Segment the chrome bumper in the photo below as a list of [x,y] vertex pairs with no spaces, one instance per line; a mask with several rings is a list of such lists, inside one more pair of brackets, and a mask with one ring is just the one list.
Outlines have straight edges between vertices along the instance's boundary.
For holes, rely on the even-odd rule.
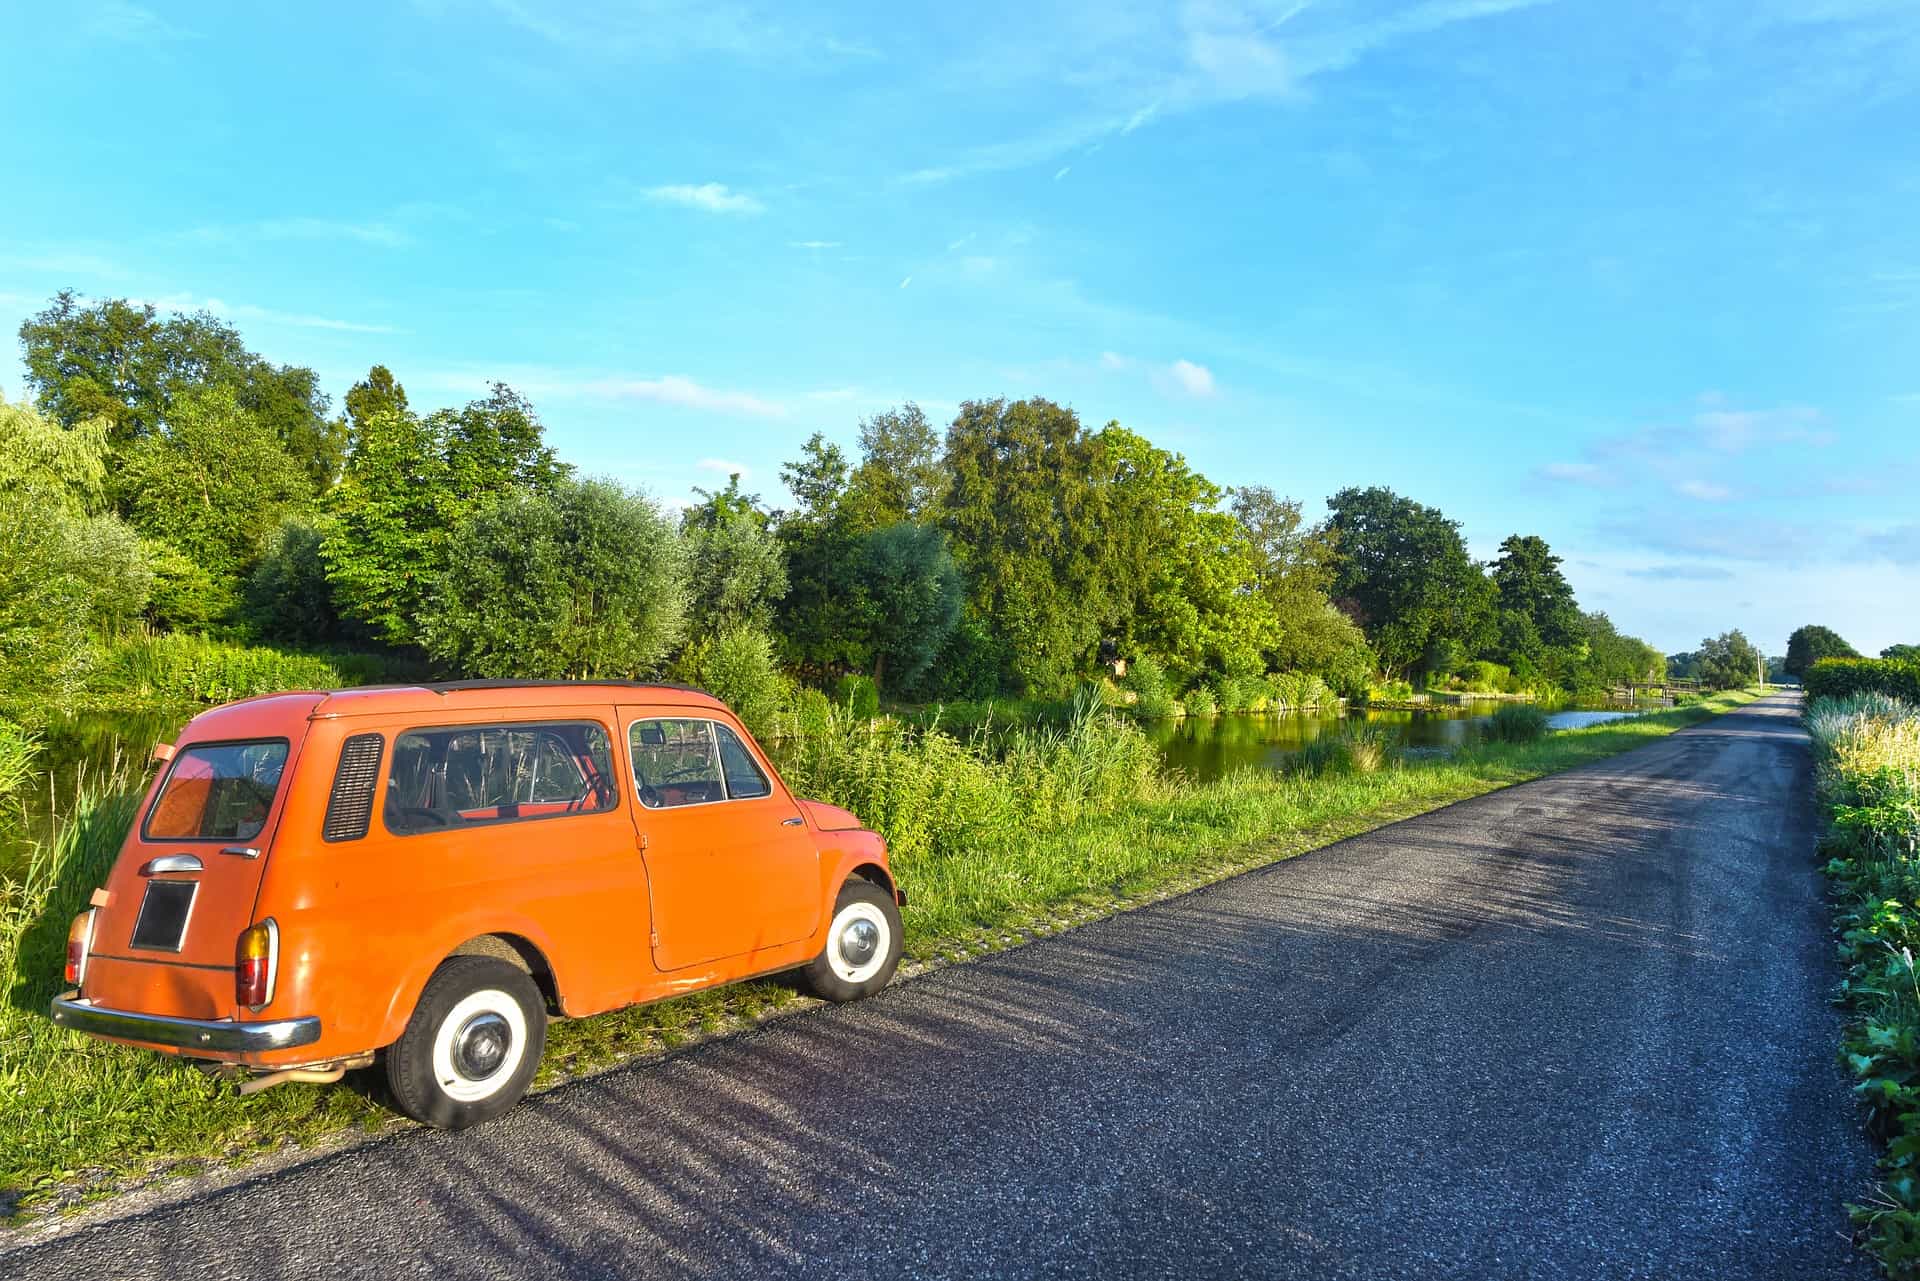
[[321,1020],[312,1016],[272,1021],[198,1020],[152,1015],[95,1006],[72,991],[52,1000],[49,1013],[56,1024],[86,1034],[173,1047],[191,1051],[226,1052],[258,1052],[294,1048],[314,1043],[321,1036]]

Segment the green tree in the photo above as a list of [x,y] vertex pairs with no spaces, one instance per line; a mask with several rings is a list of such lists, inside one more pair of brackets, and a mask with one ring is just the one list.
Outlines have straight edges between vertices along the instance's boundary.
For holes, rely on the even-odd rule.
[[106,419],[110,441],[118,447],[158,434],[168,425],[178,399],[192,392],[215,387],[231,388],[238,404],[273,434],[315,489],[324,488],[338,472],[344,443],[344,425],[327,417],[328,398],[319,391],[317,375],[308,367],[276,365],[248,350],[237,331],[207,311],[161,318],[155,307],[112,298],[86,306],[69,290],[58,293],[47,308],[24,322],[19,331],[27,377],[41,407],[66,427],[97,418]]
[[137,616],[145,604],[151,576],[134,533],[111,515],[86,516],[15,493],[0,493],[0,577],[0,688],[12,695],[64,695],[77,687],[91,662],[94,638],[108,636]]
[[104,504],[109,451],[107,421],[95,418],[66,428],[27,404],[13,404],[0,397],[0,497],[18,497],[32,504],[55,507],[72,515],[99,511]]
[[1494,594],[1497,659],[1517,671],[1526,668],[1545,673],[1554,680],[1568,681],[1585,639],[1573,590],[1560,570],[1561,560],[1540,537],[1514,535],[1504,540],[1490,573]]
[[1894,644],[1883,649],[1880,653],[1880,658],[1890,660],[1920,661],[1920,645],[1908,644]]
[[1762,656],[1740,630],[1736,629],[1704,640],[1693,658],[1693,668],[1700,683],[1707,688],[1722,689],[1746,688],[1760,680]]
[[1457,524],[1437,511],[1380,487],[1343,489],[1330,498],[1329,529],[1335,545],[1333,598],[1360,624],[1390,676],[1422,665],[1438,640],[1452,641],[1468,652],[1479,652],[1491,638],[1493,587],[1469,554]]
[[368,376],[350,389],[344,399],[350,437],[356,435],[377,415],[383,411],[407,411],[408,399],[405,391],[388,368],[381,364],[370,367]]
[[1230,659],[1264,669],[1265,652],[1279,639],[1279,628],[1270,598],[1260,589],[1268,563],[1241,520],[1220,508],[1225,492],[1188,466],[1182,456],[1163,450],[1114,422],[1096,437],[1109,468],[1104,558],[1115,587],[1115,638],[1126,655],[1153,654],[1183,683],[1205,670],[1224,671]]
[[568,480],[543,491],[514,488],[473,509],[455,529],[420,619],[421,642],[430,656],[465,674],[497,678],[628,678],[652,675],[683,638],[687,597],[685,550],[675,527],[649,500],[609,480]]
[[201,569],[230,599],[260,553],[267,536],[286,515],[310,501],[310,481],[258,417],[240,405],[235,388],[217,385],[184,392],[174,403],[163,428],[138,440],[123,452],[111,484],[117,507],[140,533],[175,550]]
[[789,589],[785,559],[756,496],[741,493],[736,472],[722,491],[695,490],[705,500],[683,512],[681,530],[687,545],[690,567],[691,600],[688,613],[691,633],[700,638],[745,627],[764,634],[771,626],[777,604]]
[[430,588],[445,566],[445,549],[450,532],[478,507],[517,488],[549,493],[569,471],[543,443],[541,426],[525,400],[498,383],[488,398],[421,418],[405,407],[403,395],[361,402],[369,416],[357,423],[343,478],[331,494],[321,551],[341,614],[369,626],[381,640],[398,646],[418,643],[418,619]]
[[867,646],[872,656],[872,678],[879,687],[898,689],[913,685],[932,666],[959,620],[965,596],[964,580],[941,529],[903,522],[874,532],[864,539],[858,564]]
[[935,512],[944,486],[939,435],[917,404],[909,402],[861,422],[859,432],[862,461],[849,477],[845,502],[856,532],[864,534],[896,524],[925,522]]
[[1079,672],[1090,666],[1101,637],[1118,619],[1115,578],[1107,551],[1108,467],[1101,443],[1084,431],[1074,411],[1039,398],[1022,401],[970,401],[963,404],[946,437],[945,468],[949,479],[940,517],[968,580],[971,609],[1001,638],[1015,680],[1028,691],[1050,695],[1065,692]]
[[1784,667],[1785,672],[1798,680],[1803,680],[1813,663],[1828,657],[1851,658],[1860,656],[1857,651],[1833,630],[1824,626],[1808,624],[1797,629],[1789,636]]
[[250,573],[243,588],[242,616],[260,636],[292,645],[317,646],[361,639],[341,618],[334,605],[322,547],[325,538],[321,528],[307,518],[290,516],[269,536],[262,556]]
[[864,644],[864,605],[854,576],[861,538],[868,531],[846,500],[851,469],[843,451],[816,431],[803,446],[800,458],[782,467],[781,477],[798,502],[794,510],[778,512],[773,523],[785,562],[789,586],[777,609],[777,633],[792,665],[821,682],[832,673],[866,667],[871,660]]

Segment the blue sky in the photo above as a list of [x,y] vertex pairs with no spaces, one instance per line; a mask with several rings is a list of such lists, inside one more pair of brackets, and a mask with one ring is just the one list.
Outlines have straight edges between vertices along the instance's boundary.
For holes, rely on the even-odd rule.
[[[1582,602],[1671,651],[1734,625],[1776,654],[1799,622],[1825,621],[1868,651],[1920,635],[1920,7],[1904,0],[1625,4],[1611,0],[1198,3],[1131,12],[1109,3],[843,7],[493,3],[177,6],[0,4],[10,44],[0,95],[9,194],[0,204],[0,324],[10,331],[59,287],[223,313],[267,356],[315,366],[336,398],[376,360],[393,368],[418,406],[460,401],[501,377],[531,394],[565,457],[675,501],[737,469],[772,502],[784,499],[777,468],[814,429],[851,444],[861,416],[910,397],[942,418],[963,398],[1044,394],[1176,449],[1221,484],[1266,484],[1310,506],[1345,484],[1386,484],[1449,513],[1484,557],[1510,532],[1540,533],[1562,553]],[[18,360],[0,355],[0,389],[21,394]]]

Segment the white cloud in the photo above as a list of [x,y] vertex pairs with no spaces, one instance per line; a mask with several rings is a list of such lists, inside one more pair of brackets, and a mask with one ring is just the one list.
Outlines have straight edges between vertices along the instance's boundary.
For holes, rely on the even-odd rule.
[[1217,390],[1212,372],[1204,366],[1182,359],[1176,359],[1168,370],[1175,384],[1186,393],[1195,397],[1212,397]]
[[191,37],[193,33],[177,27],[150,10],[121,0],[107,0],[93,8],[86,18],[85,29],[88,34],[102,38],[126,42],[185,39]]
[[579,390],[587,394],[612,399],[642,400],[711,412],[732,413],[763,417],[783,417],[787,413],[784,406],[748,393],[712,389],[683,376],[670,375],[652,379],[601,379],[579,384]]
[[788,241],[789,247],[803,250],[816,251],[838,248],[842,246],[842,242],[821,240]]
[[1057,182],[1063,179],[1071,172],[1071,165],[1059,168],[1053,175],[1053,180]]
[[1613,474],[1611,470],[1598,464],[1587,462],[1551,462],[1538,469],[1538,474],[1547,479],[1587,485],[1604,485],[1613,483]]
[[1126,357],[1111,351],[1103,351],[1100,356],[1099,361],[1102,368],[1115,371],[1125,369],[1130,363]]
[[135,305],[149,305],[160,311],[188,312],[205,311],[232,321],[254,321],[266,324],[349,333],[385,334],[406,332],[391,325],[346,320],[308,313],[282,311],[247,303],[231,303],[216,297],[199,298],[189,293],[176,293],[171,295],[129,298]]
[[1732,490],[1723,485],[1697,479],[1689,479],[1677,483],[1674,487],[1675,493],[1701,501],[1714,502],[1724,501],[1732,497]]
[[746,464],[719,458],[703,458],[696,465],[700,470],[712,472],[725,476],[738,475],[743,481],[749,477],[751,470]]
[[730,190],[726,185],[710,182],[698,185],[684,184],[671,184],[652,187],[644,193],[649,200],[658,203],[675,204],[715,213],[755,215],[764,212],[765,206],[752,196]]
[[207,226],[194,229],[187,235],[192,239],[217,243],[257,240],[271,241],[300,240],[320,241],[337,240],[388,248],[401,248],[413,243],[413,238],[404,230],[383,221],[361,222],[306,216],[262,220],[231,226]]
[[903,289],[909,286],[912,280],[912,276],[908,275],[899,282],[898,288]]

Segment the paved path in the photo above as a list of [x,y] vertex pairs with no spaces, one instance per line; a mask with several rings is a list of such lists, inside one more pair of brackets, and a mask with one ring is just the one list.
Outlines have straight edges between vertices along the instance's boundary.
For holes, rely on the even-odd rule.
[[491,1126],[454,1137],[419,1130],[0,1257],[0,1274],[55,1278],[328,1276],[1135,1277],[1842,1277],[1871,1275],[1846,1244],[1842,1200],[1864,1192],[1871,1166],[1834,1061],[1836,1026],[1796,702],[1781,696],[1608,762],[1449,808],[1177,900],[898,987],[861,1006],[824,1010],[555,1091]]

